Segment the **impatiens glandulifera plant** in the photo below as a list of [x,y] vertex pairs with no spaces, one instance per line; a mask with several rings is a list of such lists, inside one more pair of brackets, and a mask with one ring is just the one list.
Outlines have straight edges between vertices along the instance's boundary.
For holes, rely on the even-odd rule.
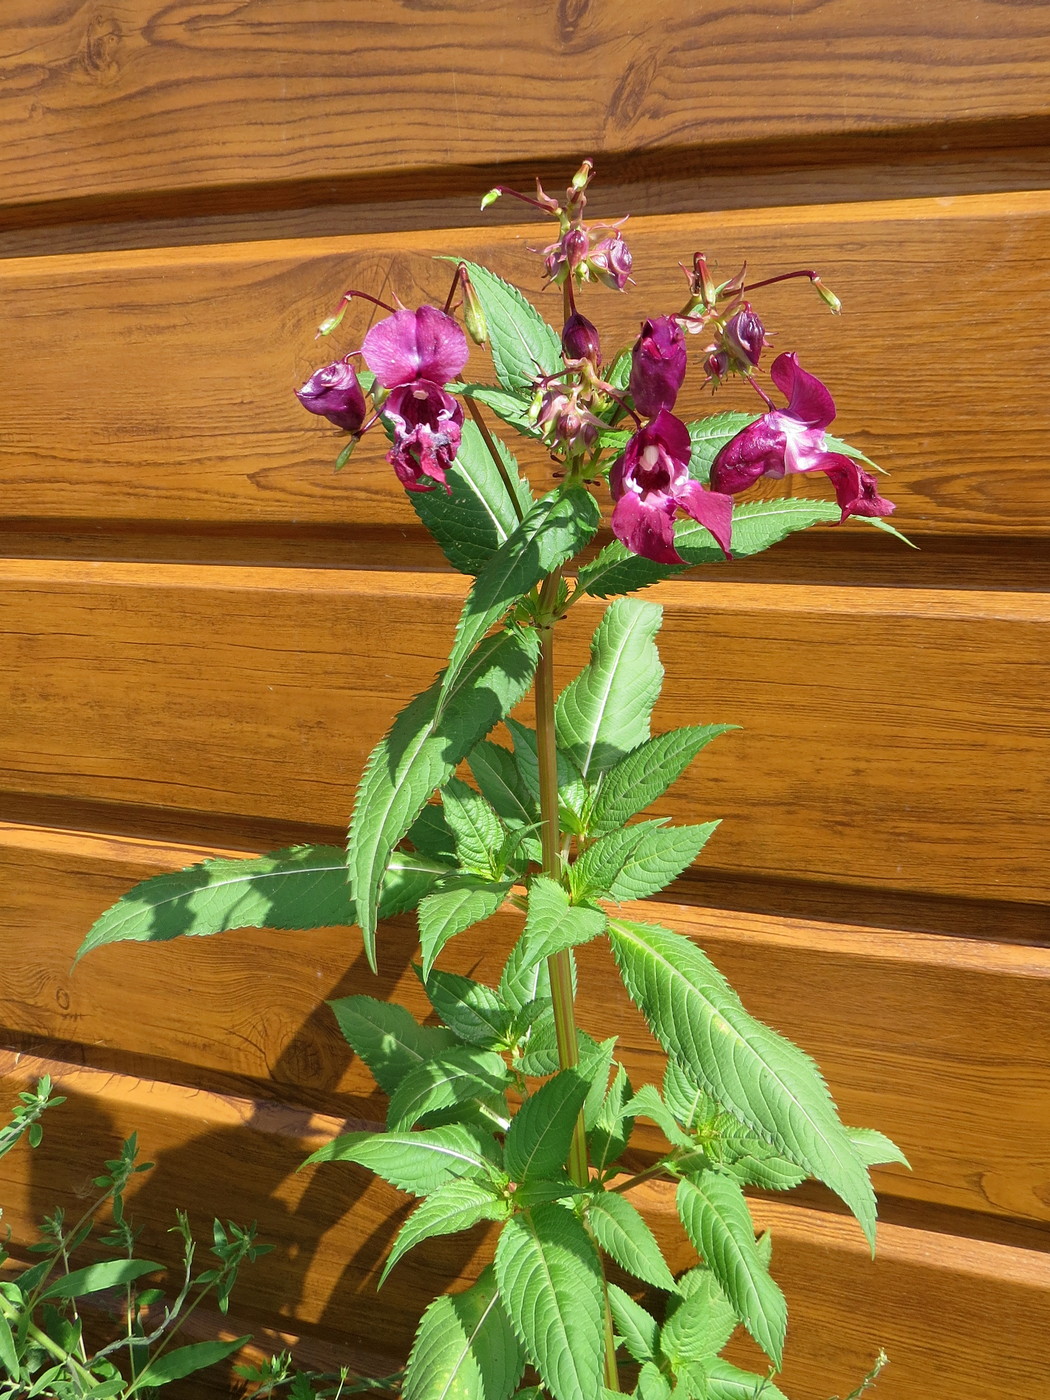
[[[421,982],[435,1014],[421,1025],[407,1009],[360,993],[331,1003],[341,1031],[389,1098],[387,1131],[345,1133],[314,1154],[310,1162],[357,1162],[421,1201],[394,1241],[383,1279],[418,1242],[492,1221],[495,1257],[470,1288],[439,1298],[425,1311],[407,1367],[405,1400],[509,1400],[530,1365],[538,1382],[521,1394],[583,1400],[630,1392],[645,1400],[779,1400],[773,1379],[741,1371],[719,1355],[740,1324],[780,1369],[787,1325],[786,1300],[770,1272],[770,1236],[756,1237],[744,1189],[786,1190],[812,1176],[843,1199],[874,1248],[876,1208],[868,1167],[903,1157],[880,1132],[844,1126],[814,1062],[751,1014],[694,941],[621,905],[657,894],[694,862],[718,823],[678,825],[642,815],[728,725],[703,723],[652,735],[649,722],[663,674],[655,642],[662,609],[633,595],[686,569],[752,556],[799,530],[852,517],[896,534],[865,455],[826,435],[836,411],[829,390],[790,353],[773,360],[771,381],[788,402],[780,408],[758,381],[766,337],[743,274],[719,283],[702,255],[693,256],[682,307],[645,316],[635,342],[610,357],[575,298],[590,283],[625,292],[632,262],[620,225],[592,226],[583,219],[591,165],[585,161],[561,204],[544,193],[520,197],[557,221],[559,234],[543,252],[547,282],[561,290],[561,330],[551,326],[519,291],[482,266],[458,260],[445,307],[398,308],[350,291],[321,331],[330,335],[359,297],[386,311],[348,356],[317,371],[298,394],[304,406],[349,434],[339,466],[363,434],[380,426],[391,441],[386,457],[451,566],[472,578],[444,671],[401,711],[369,760],[357,793],[346,849],[303,845],[254,860],[217,859],[137,885],[95,924],[81,952],[121,940],[160,940],[251,926],[296,930],[358,924],[373,968],[381,919],[418,909]],[[668,1054],[662,1084],[632,1084],[611,1039],[598,1040],[577,1023],[575,948],[607,938],[627,992]],[[495,986],[443,967],[451,939],[503,909],[520,921]],[[676,1278],[631,1194],[643,1178],[671,1179],[679,1216],[699,1261]],[[686,423],[674,411],[692,357],[712,387],[736,376],[758,391],[761,413],[724,412]],[[607,600],[585,668],[556,695],[553,652],[559,622],[582,601]],[[757,477],[822,472],[837,499],[735,500]],[[489,422],[547,445],[554,466],[538,497]],[[637,1117],[657,1124],[670,1149],[638,1175],[622,1166]],[[488,346],[494,382],[463,381],[469,348],[455,311],[476,343]],[[614,541],[582,560],[597,531],[607,488]],[[605,1276],[608,1260],[646,1289],[644,1304]],[[767,279],[806,278],[835,311],[839,303],[812,271]],[[511,714],[532,689],[535,728]]]

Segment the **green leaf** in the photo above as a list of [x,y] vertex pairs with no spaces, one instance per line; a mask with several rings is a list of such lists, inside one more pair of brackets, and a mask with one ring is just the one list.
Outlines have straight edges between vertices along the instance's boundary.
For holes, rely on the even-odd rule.
[[746,1150],[738,1150],[721,1163],[722,1169],[737,1181],[746,1185],[754,1185],[767,1190],[790,1190],[807,1178],[805,1171],[768,1144],[752,1138]]
[[702,1370],[707,1386],[708,1400],[788,1400],[783,1391],[771,1380],[740,1369],[719,1357],[714,1357],[702,1363]]
[[619,352],[614,360],[605,373],[606,381],[612,388],[625,391],[628,386],[632,364],[632,346],[629,345]]
[[468,1180],[455,1180],[447,1183],[420,1203],[402,1225],[389,1254],[377,1287],[381,1287],[395,1265],[411,1248],[425,1240],[468,1229],[483,1220],[494,1221],[504,1219],[510,1211],[510,1203],[484,1184]]
[[474,1100],[485,1102],[499,1098],[512,1080],[502,1058],[494,1052],[465,1046],[454,1046],[416,1067],[401,1083],[391,1098],[387,1118],[389,1129],[403,1131],[412,1128],[424,1114]]
[[6,1317],[0,1312],[0,1367],[9,1380],[15,1381],[19,1379],[21,1370],[18,1351],[10,1325]]
[[649,1227],[639,1213],[621,1193],[603,1192],[594,1195],[590,1203],[587,1218],[599,1246],[618,1264],[629,1273],[649,1284],[672,1293],[676,1291],[676,1285],[658,1244]]
[[498,995],[507,1006],[519,1013],[531,1008],[538,1002],[551,1003],[551,988],[546,963],[528,963],[524,960],[528,950],[523,948],[520,938],[512,950],[503,969],[498,986]]
[[616,1284],[608,1284],[608,1297],[610,1308],[617,1331],[631,1356],[640,1363],[655,1360],[658,1354],[658,1326],[654,1318]]
[[357,1132],[340,1135],[309,1156],[302,1166],[329,1161],[350,1161],[369,1168],[399,1189],[415,1195],[428,1195],[452,1180],[464,1177],[493,1178],[496,1148],[493,1140],[472,1127],[455,1124],[420,1131],[379,1133]]
[[[582,776],[570,758],[559,748],[557,752],[557,766],[559,790],[559,801],[564,825],[572,830],[583,830],[581,819],[585,804],[586,790]],[[514,743],[513,759],[522,781],[535,800],[539,802],[539,775],[536,732],[512,718],[504,721]]]
[[665,1070],[662,1091],[663,1099],[668,1108],[687,1133],[693,1132],[697,1126],[714,1120],[721,1112],[719,1106],[701,1086],[697,1085],[685,1069],[673,1058],[669,1058]]
[[617,902],[644,898],[661,890],[690,866],[718,825],[718,821],[694,826],[668,826],[663,818],[649,820],[611,831],[588,847],[570,868],[569,875],[575,900],[605,899]]
[[583,1110],[585,1127],[588,1131],[596,1125],[606,1097],[617,1037],[613,1036],[602,1042],[595,1041],[583,1031],[578,1031],[579,1053],[578,1072],[587,1080],[589,1087]]
[[[375,969],[375,933],[378,911],[377,892],[392,851],[419,815],[432,792],[441,787],[467,753],[520,700],[530,684],[538,661],[538,643],[533,632],[517,630],[504,632],[485,640],[444,695],[441,676],[399,714],[391,729],[370,755],[358,792],[349,835],[347,857],[369,964]],[[442,712],[438,716],[438,700],[443,695]]]
[[717,736],[733,729],[732,725],[717,724],[682,728],[658,735],[639,745],[602,776],[591,810],[588,825],[591,834],[598,835],[623,827],[631,817],[651,804],[678,779],[701,750]]
[[520,941],[521,949],[518,958],[518,968],[521,972],[552,955],[588,942],[604,932],[606,922],[605,915],[596,910],[570,905],[568,894],[563,887],[548,876],[539,875],[532,880],[529,889],[527,918]]
[[590,662],[559,696],[554,713],[558,745],[567,753],[586,782],[591,780],[650,737],[650,715],[660,690],[663,672],[654,640],[662,619],[662,609],[652,604],[629,599],[617,599],[607,608],[593,636]]
[[498,439],[493,439],[514,490],[509,490],[476,425],[469,419],[463,423],[461,443],[454,463],[446,475],[451,494],[439,489],[425,492],[411,491],[407,495],[418,516],[454,568],[466,574],[476,575],[514,530],[533,505],[533,495],[528,483],[519,475],[516,460]]
[[657,926],[609,920],[610,941],[626,986],[657,1038],[718,1101],[837,1193],[855,1214],[873,1248],[875,1225],[875,1200],[866,1169],[840,1120],[817,1067],[799,1048],[747,1014],[730,985],[697,947],[685,938]]
[[894,526],[886,518],[876,517],[865,517],[852,517],[867,525],[889,534],[913,549],[919,548],[913,541]]
[[421,901],[418,912],[424,979],[429,976],[438,955],[449,940],[470,927],[494,915],[503,904],[510,889],[510,882],[497,884],[474,880],[468,883],[459,883],[430,895]]
[[464,1292],[438,1297],[425,1311],[412,1349],[401,1393],[404,1400],[508,1400],[520,1380],[525,1362],[517,1337],[511,1328],[490,1267]]
[[588,1146],[591,1163],[598,1172],[605,1172],[619,1157],[625,1149],[634,1127],[634,1118],[627,1113],[625,1103],[632,1098],[632,1089],[624,1067],[618,1064],[611,1084],[596,1118],[594,1126],[588,1133]]
[[634,1395],[637,1400],[671,1400],[672,1389],[669,1379],[654,1362],[645,1362],[640,1369]]
[[500,850],[508,834],[499,816],[486,798],[459,778],[453,776],[443,785],[442,802],[446,820],[455,837],[457,854],[461,866],[490,878],[497,877],[500,873],[493,868],[494,854]]
[[[544,320],[518,289],[480,265],[466,261],[466,268],[488,324],[492,357],[497,376],[504,387],[511,390],[530,388],[538,378],[563,370],[560,337]],[[446,261],[461,261],[446,257]]]
[[680,1300],[669,1299],[667,1316],[660,1333],[660,1351],[677,1371],[686,1364],[716,1355],[725,1345],[736,1328],[738,1320],[734,1309],[721,1290],[711,1271],[703,1265],[690,1271],[679,1280]]
[[441,687],[442,703],[448,703],[459,682],[462,670],[478,642],[498,620],[553,569],[578,552],[589,540],[599,524],[599,510],[595,498],[583,487],[569,487],[538,500],[522,522],[493,555],[479,573],[465,601]]
[[565,1167],[574,1130],[590,1084],[577,1071],[569,1069],[557,1074],[526,1099],[514,1117],[504,1142],[504,1163],[507,1174],[515,1181],[550,1177]]
[[419,855],[447,865],[450,870],[455,870],[457,863],[454,837],[446,820],[441,806],[434,802],[428,802],[408,830],[406,837]]
[[722,448],[761,415],[738,412],[725,412],[687,423],[692,449],[690,464],[690,476],[707,484],[715,457]]
[[360,995],[329,1001],[344,1039],[368,1067],[380,1088],[389,1095],[393,1095],[405,1077],[419,1066],[455,1045],[455,1036],[447,1029],[419,1025],[405,1007]]
[[543,434],[529,415],[532,393],[510,391],[500,387],[468,383],[454,383],[447,386],[450,391],[480,403],[489,408],[495,415],[522,435],[532,438],[540,438]]
[[841,454],[854,459],[879,472],[885,472],[864,453],[860,450],[829,434],[825,433],[825,443],[827,451]]
[[665,1104],[658,1089],[652,1083],[641,1086],[624,1110],[636,1117],[647,1117],[657,1125],[671,1144],[681,1147],[691,1148],[695,1146],[693,1139],[683,1132],[676,1119]]
[[164,1353],[153,1359],[137,1377],[135,1389],[140,1390],[153,1386],[161,1386],[183,1378],[221,1361],[232,1355],[251,1340],[252,1335],[248,1334],[230,1341],[209,1341],[187,1345]]
[[484,984],[459,975],[434,969],[424,981],[424,987],[438,1016],[461,1039],[486,1048],[495,1048],[506,1043],[514,1018],[513,1010],[504,1004],[496,991]]
[[150,878],[133,887],[96,921],[77,953],[78,959],[95,948],[120,941],[165,941],[182,935],[199,936],[248,927],[301,930],[352,924],[356,920],[343,854],[336,846],[298,846],[254,859],[215,858],[176,872]]
[[519,771],[513,753],[491,740],[484,740],[471,751],[468,761],[473,775],[480,790],[501,818],[511,827],[534,826],[540,820],[535,800]]
[[787,1325],[787,1307],[783,1294],[762,1263],[756,1243],[752,1221],[740,1184],[714,1171],[700,1170],[679,1181],[675,1201],[686,1233],[711,1270],[720,1287],[749,1333],[780,1368]]
[[874,1129],[847,1127],[846,1132],[865,1165],[869,1167],[892,1163],[898,1163],[910,1169],[910,1163],[899,1147],[886,1135]]
[[164,1271],[164,1265],[153,1261],[133,1259],[116,1259],[102,1262],[75,1270],[57,1279],[48,1286],[41,1295],[42,1299],[70,1299],[84,1296],[127,1284],[145,1275]]
[[541,1205],[513,1216],[504,1227],[496,1249],[495,1266],[501,1294],[513,1324],[541,1378],[555,1400],[595,1400],[603,1381],[604,1343],[604,1297],[602,1267],[595,1248],[576,1215],[559,1204]]

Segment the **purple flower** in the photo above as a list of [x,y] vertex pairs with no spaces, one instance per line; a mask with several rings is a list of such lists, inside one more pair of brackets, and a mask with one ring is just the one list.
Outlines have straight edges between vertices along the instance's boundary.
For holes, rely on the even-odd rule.
[[303,386],[295,392],[302,406],[310,412],[324,417],[340,428],[353,434],[360,430],[366,414],[366,406],[364,394],[353,366],[345,361],[339,361],[316,370]]
[[686,373],[687,358],[683,331],[675,316],[665,316],[646,320],[642,324],[640,337],[633,347],[629,388],[637,412],[648,417],[673,408]]
[[407,490],[427,491],[435,489],[421,480],[424,475],[441,484],[449,492],[445,474],[453,462],[460,446],[463,411],[459,402],[436,383],[421,379],[394,388],[383,406],[383,413],[394,429],[394,444],[386,458]]
[[825,430],[835,417],[835,404],[825,384],[801,368],[795,354],[782,354],[773,362],[770,373],[775,384],[789,400],[787,408],[771,410],[742,431],[721,449],[714,461],[710,479],[713,490],[734,494],[747,488],[762,476],[781,478],[787,474],[823,471],[833,483],[844,521],[849,515],[885,516],[893,512],[894,504],[878,496],[875,478],[862,470],[853,459],[827,450]]
[[579,312],[574,311],[565,322],[562,333],[562,350],[567,359],[573,360],[588,359],[593,365],[601,364],[601,358],[599,334],[593,323]]
[[767,345],[764,324],[748,303],[728,320],[722,335],[722,345],[743,373],[749,373],[758,365],[762,351]]
[[664,408],[656,416],[633,435],[620,458],[614,463],[610,473],[610,486],[615,505],[611,522],[613,533],[630,551],[663,564],[685,563],[674,547],[674,519],[679,508],[709,530],[729,559],[733,502],[730,496],[711,492],[689,477],[688,466],[692,450],[687,426]]
[[624,291],[633,265],[632,255],[621,233],[617,230],[613,235],[603,238],[590,252],[587,262],[592,275],[605,286],[615,290]]
[[435,307],[424,305],[414,312],[406,309],[399,310],[373,326],[364,337],[362,351],[369,369],[374,373],[379,384],[389,389],[421,379],[443,385],[458,375],[467,362],[469,351],[465,334],[456,321]]

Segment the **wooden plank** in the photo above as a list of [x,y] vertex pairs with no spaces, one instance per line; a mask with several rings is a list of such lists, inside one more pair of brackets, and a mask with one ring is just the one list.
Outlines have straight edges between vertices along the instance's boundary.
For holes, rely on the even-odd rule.
[[[543,241],[543,224],[442,235],[415,233],[11,260],[0,264],[10,358],[0,454],[0,498],[9,521],[35,530],[52,520],[83,536],[85,550],[106,521],[206,533],[222,524],[305,532],[303,559],[310,559],[310,530],[420,532],[413,511],[384,461],[381,433],[365,441],[348,470],[335,476],[331,466],[344,437],[304,413],[290,393],[322,359],[354,347],[366,323],[363,309],[328,346],[314,343],[314,328],[349,284],[413,300],[444,298],[448,273],[430,257],[444,248],[487,263],[527,288],[539,286],[539,260],[526,251]],[[1043,536],[1050,528],[1050,488],[1040,462],[1048,427],[1046,407],[1021,377],[998,376],[993,423],[974,431],[989,410],[985,381],[958,374],[959,363],[988,365],[993,373],[1016,358],[1016,317],[972,314],[975,296],[998,306],[1002,287],[1025,286],[1025,350],[1035,361],[1050,354],[1050,193],[1026,193],[637,219],[631,226],[641,298],[598,293],[587,304],[611,345],[633,337],[642,311],[682,304],[680,261],[702,246],[729,272],[746,256],[756,279],[792,267],[816,265],[846,302],[846,315],[835,321],[803,284],[789,283],[758,294],[769,324],[785,329],[777,346],[793,349],[832,385],[839,407],[838,430],[894,471],[888,490],[903,528],[917,535]],[[76,387],[76,449],[57,447],[54,382],[56,345],[62,345],[62,380]],[[931,349],[927,305],[955,329],[951,356]],[[679,405],[684,415],[712,411],[696,372]],[[525,443],[521,455],[539,483],[551,480],[546,454]],[[716,406],[750,409],[758,400],[742,385],[725,390]],[[959,267],[995,269],[982,281],[959,276]],[[488,377],[486,358],[475,351],[473,373]],[[538,302],[556,320],[556,298],[549,293]]]
[[[624,0],[572,5],[479,8],[463,1],[428,6],[424,25],[410,0],[393,3],[379,16],[347,11],[333,0],[288,5],[266,0],[232,11],[218,0],[188,6],[137,0],[117,10],[13,0],[0,118],[13,137],[0,162],[0,181],[10,202],[148,189],[326,177],[548,156],[569,149],[598,153],[701,146],[715,142],[809,140],[823,135],[1045,117],[1050,60],[1046,14],[1038,3],[962,11],[946,0],[917,9],[901,0],[887,0],[875,10],[857,0],[834,0],[801,9],[786,0],[769,0],[759,20],[731,6],[715,13],[654,0],[640,29],[635,8]],[[740,84],[762,93],[762,103],[740,103]]]
[[[450,1237],[419,1248],[393,1284],[374,1294],[376,1271],[409,1202],[359,1169],[339,1163],[296,1174],[303,1152],[340,1126],[334,1119],[298,1117],[260,1105],[174,1086],[5,1056],[4,1087],[12,1092],[47,1069],[70,1099],[47,1122],[44,1146],[33,1155],[22,1147],[3,1160],[1,1191],[16,1243],[25,1241],[41,1211],[73,1202],[100,1155],[109,1155],[120,1136],[137,1129],[143,1154],[157,1163],[132,1196],[131,1215],[143,1229],[142,1247],[164,1259],[171,1252],[166,1230],[176,1206],[190,1206],[199,1229],[212,1213],[241,1220],[254,1215],[277,1249],[246,1272],[242,1292],[253,1304],[324,1339],[341,1339],[352,1360],[382,1338],[392,1354],[404,1356],[416,1319],[433,1293],[474,1277],[491,1250],[491,1236]],[[791,1320],[784,1385],[795,1400],[822,1400],[833,1385],[842,1394],[863,1375],[880,1343],[893,1357],[879,1390],[890,1400],[1010,1399],[1038,1394],[1050,1311],[1050,1259],[1037,1250],[883,1223],[874,1265],[854,1223],[834,1214],[763,1202],[754,1206],[759,1225],[774,1232],[774,1271],[788,1295]],[[674,1269],[687,1268],[694,1258],[673,1218],[668,1189],[660,1184],[639,1189],[636,1199],[666,1243]],[[733,1342],[735,1359],[757,1364],[749,1343]]]
[[[979,899],[1039,901],[1048,888],[1040,851],[1045,819],[1046,728],[1042,702],[1046,604],[1038,595],[668,583],[648,594],[665,605],[665,690],[654,720],[658,730],[701,720],[738,722],[743,731],[721,739],[658,809],[680,819],[726,818],[702,858],[704,870]],[[123,802],[341,828],[364,760],[396,708],[431,681],[452,631],[463,583],[451,576],[165,566],[7,563],[0,566],[0,634],[5,638],[1,687],[10,721],[0,744],[0,785],[16,794]],[[583,603],[570,613],[560,654],[564,680],[583,660],[599,608]]]
[[[821,1064],[847,1122],[877,1126],[898,1140],[913,1166],[910,1174],[895,1166],[876,1173],[879,1190],[893,1196],[1008,1218],[1050,1223],[1050,1188],[1045,1157],[1050,1111],[1044,1088],[1050,1069],[1050,949],[701,909],[663,903],[630,906],[633,916],[662,923],[694,938],[732,982],[751,1011],[802,1044]],[[5,975],[0,1021],[7,1044],[38,1053],[59,1042],[65,1058],[132,1072],[181,1077],[204,1088],[269,1096],[382,1121],[386,1108],[367,1071],[350,1053],[322,1002],[356,993],[400,1000],[423,1020],[430,1010],[409,964],[418,956],[414,919],[396,920],[382,930],[378,981],[365,966],[358,934],[341,929],[306,933],[244,932],[155,946],[126,945],[98,951],[71,970],[76,948],[93,919],[132,884],[151,874],[195,862],[207,852],[140,840],[8,826],[0,829]],[[663,1064],[606,954],[597,947],[580,951],[581,1020],[596,1037],[616,1034],[634,1083],[660,1079]],[[441,965],[493,981],[520,927],[520,916],[507,913],[452,945]],[[639,1124],[638,1149],[660,1150],[656,1130]]]

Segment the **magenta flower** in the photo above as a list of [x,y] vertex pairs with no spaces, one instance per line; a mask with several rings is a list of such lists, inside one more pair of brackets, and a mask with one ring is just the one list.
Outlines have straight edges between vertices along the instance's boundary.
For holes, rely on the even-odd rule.
[[409,490],[426,491],[435,489],[421,480],[424,475],[451,490],[446,481],[446,473],[453,463],[460,446],[463,411],[459,402],[436,384],[426,379],[395,387],[383,406],[383,413],[394,429],[394,444],[386,456],[400,481]]
[[593,277],[604,285],[614,290],[624,291],[630,277],[633,261],[629,248],[621,233],[617,232],[602,239],[592,250],[587,261]]
[[688,476],[691,446],[687,426],[664,408],[632,436],[620,458],[614,463],[610,473],[610,486],[615,505],[611,522],[613,533],[630,551],[661,563],[684,564],[674,545],[674,518],[680,509],[708,529],[729,559],[733,503],[731,496],[710,491]]
[[302,405],[310,412],[326,418],[338,427],[355,435],[361,429],[366,413],[365,397],[353,366],[345,361],[339,361],[316,370],[303,386],[294,392]]
[[575,310],[567,319],[563,328],[561,340],[563,352],[567,359],[574,360],[588,359],[595,365],[601,364],[601,355],[599,334],[593,322]]
[[766,338],[764,324],[748,303],[728,320],[722,335],[722,345],[743,373],[748,374],[758,365],[762,351],[769,343]]
[[770,373],[775,384],[788,399],[788,408],[771,410],[742,431],[721,449],[712,466],[710,481],[713,490],[734,494],[747,488],[762,476],[781,478],[786,475],[823,471],[833,483],[844,521],[849,515],[884,516],[893,512],[894,504],[878,496],[875,479],[850,458],[827,450],[825,430],[835,418],[835,404],[829,391],[821,381],[801,368],[795,354],[782,354],[773,362]]
[[435,307],[424,305],[414,312],[406,309],[399,310],[376,324],[367,332],[362,347],[364,359],[380,385],[389,389],[418,380],[427,380],[440,386],[457,376],[466,364],[469,350],[464,332],[455,320]]
[[684,334],[678,320],[671,315],[644,320],[640,336],[633,348],[629,388],[636,410],[644,416],[653,417],[661,411],[673,409],[677,396],[685,377],[687,362]]

